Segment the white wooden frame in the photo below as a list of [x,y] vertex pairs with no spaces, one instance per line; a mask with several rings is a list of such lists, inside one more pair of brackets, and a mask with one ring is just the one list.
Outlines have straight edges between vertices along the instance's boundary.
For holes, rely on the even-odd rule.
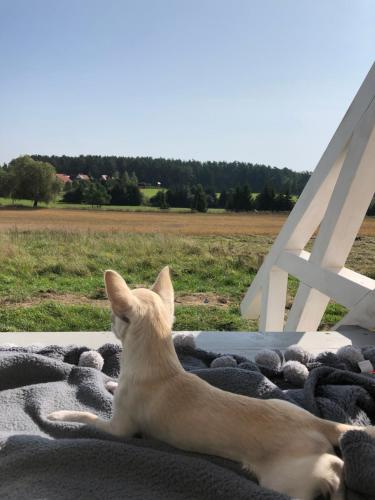
[[[317,330],[330,298],[347,307],[350,312],[336,325],[357,325],[370,329],[375,329],[375,281],[344,267],[345,263],[375,191],[375,63],[370,70],[280,233],[241,303],[241,314],[250,319],[260,318],[259,331],[283,331],[284,325],[288,273],[300,280],[300,284],[285,326],[285,331],[312,331]],[[319,227],[311,254],[303,249]]]

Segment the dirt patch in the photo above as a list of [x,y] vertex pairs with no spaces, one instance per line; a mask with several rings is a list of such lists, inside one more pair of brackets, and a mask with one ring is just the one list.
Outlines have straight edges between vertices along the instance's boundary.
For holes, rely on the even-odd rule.
[[0,299],[0,305],[10,307],[31,307],[40,304],[44,302],[54,302],[66,305],[91,305],[99,307],[109,307],[109,303],[107,299],[94,299],[79,295],[66,293],[67,294],[60,294],[53,292],[43,292],[37,296],[22,301],[16,302],[13,301],[11,302],[6,299]]
[[[42,292],[38,296],[17,302],[11,302],[6,299],[0,299],[0,306],[13,307],[30,307],[41,304],[44,302],[54,302],[66,305],[89,305],[104,308],[109,308],[109,301],[106,299],[97,299],[69,293],[61,294],[54,292]],[[231,303],[227,298],[211,293],[194,293],[190,294],[182,294],[177,296],[175,300],[176,305],[189,306],[203,305],[221,307],[227,307]],[[142,287],[140,285],[135,288]]]
[[221,307],[227,307],[230,305],[230,301],[225,297],[219,296],[213,293],[194,293],[190,294],[181,294],[175,298],[175,303],[178,305],[190,306],[203,305]]

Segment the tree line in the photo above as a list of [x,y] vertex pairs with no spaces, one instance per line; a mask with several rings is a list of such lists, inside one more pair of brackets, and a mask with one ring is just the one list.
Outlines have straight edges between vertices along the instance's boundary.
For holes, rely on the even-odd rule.
[[[256,196],[247,184],[228,189],[223,189],[219,194],[215,191],[200,184],[192,185],[182,185],[175,187],[161,189],[149,200],[143,196],[137,176],[134,171],[130,176],[126,170],[120,175],[107,179],[75,180],[64,184],[56,178],[56,170],[51,164],[33,159],[29,156],[21,156],[0,168],[0,197],[10,197],[14,200],[21,199],[31,199],[35,208],[42,201],[48,203],[63,192],[62,201],[66,203],[89,204],[93,206],[110,205],[122,205],[126,206],[149,205],[167,210],[171,207],[182,208],[189,208],[195,211],[205,212],[209,208],[219,208],[234,211],[290,211],[294,205],[294,198],[288,190],[281,192],[276,192],[268,182]],[[368,210],[366,215],[375,215],[375,197]]]
[[262,211],[290,211],[293,207],[295,202],[289,192],[276,194],[272,187],[266,185],[262,191],[256,195],[252,193],[248,185],[242,186],[238,186],[234,189],[224,190],[219,195],[209,190],[205,191],[201,185],[191,187],[186,186],[176,189],[160,190],[150,200],[150,205],[165,209],[170,207],[191,208],[197,211],[205,212],[209,208],[218,208],[225,209],[229,211],[244,212],[257,210]]
[[87,181],[77,180],[65,185],[65,192],[62,199],[65,203],[87,203],[93,206],[108,205],[119,205],[130,206],[149,205],[166,210],[170,208],[188,208],[194,211],[205,212],[210,208],[220,208],[236,212],[257,210],[262,211],[290,211],[294,205],[293,197],[288,193],[280,193],[276,194],[272,187],[266,185],[260,194],[254,195],[248,185],[229,190],[223,190],[219,195],[211,190],[205,190],[201,184],[168,189],[161,189],[149,199],[144,197],[138,185],[138,180],[134,172],[130,177],[126,170],[121,177],[99,181]]
[[251,192],[250,188],[247,184],[241,187],[222,191],[219,196],[211,189],[206,189],[200,184],[159,190],[149,201],[144,197],[139,186],[139,181],[134,171],[130,176],[126,170],[121,176],[97,180],[74,180],[65,184],[57,179],[55,167],[48,163],[33,159],[29,156],[21,156],[0,169],[0,196],[10,197],[14,200],[21,199],[31,199],[35,208],[40,201],[48,203],[58,195],[62,193],[62,201],[66,203],[89,204],[93,206],[112,205],[134,206],[147,204],[164,209],[171,207],[184,208],[189,208],[195,211],[205,212],[209,208],[223,208],[227,210],[241,211],[260,210],[290,210],[294,204],[289,193],[280,194],[276,195],[272,187],[266,185],[260,194],[256,198]]
[[249,185],[254,192],[261,192],[266,185],[270,186],[276,192],[287,192],[299,196],[310,176],[310,172],[295,172],[287,168],[279,168],[258,164],[239,162],[217,162],[213,161],[203,162],[193,160],[183,161],[185,160],[144,157],[123,157],[113,156],[83,155],[75,157],[67,156],[60,156],[32,155],[33,160],[47,162],[54,166],[57,172],[66,174],[74,177],[81,173],[89,174],[93,179],[99,179],[101,175],[108,175],[112,177],[121,177],[125,171],[134,172],[140,182],[155,186],[159,181],[163,187],[175,189],[181,186],[193,186],[202,185],[203,189],[218,192],[227,189],[234,189],[238,186]]

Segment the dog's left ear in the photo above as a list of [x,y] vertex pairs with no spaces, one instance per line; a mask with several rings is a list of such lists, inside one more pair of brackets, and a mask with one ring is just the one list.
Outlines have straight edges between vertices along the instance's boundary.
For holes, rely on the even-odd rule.
[[174,315],[174,291],[171,279],[170,274],[169,266],[167,266],[162,269],[157,278],[155,282],[151,288],[151,290],[158,294],[162,299],[165,304],[173,317]]

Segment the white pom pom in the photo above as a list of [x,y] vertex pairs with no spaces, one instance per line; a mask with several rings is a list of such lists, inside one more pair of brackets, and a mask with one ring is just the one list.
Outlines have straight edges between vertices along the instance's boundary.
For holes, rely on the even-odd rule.
[[185,347],[196,348],[196,345],[194,335],[190,333],[175,333],[173,336],[173,340],[175,347]]
[[265,349],[258,352],[255,357],[255,361],[256,363],[264,366],[274,370],[278,370],[279,369],[281,365],[281,361],[279,355],[274,351],[267,349]]
[[286,350],[284,354],[284,356],[286,361],[298,361],[301,363],[305,364],[309,362],[311,358],[311,355],[304,349],[301,346],[297,345],[290,345]]
[[355,346],[349,345],[341,347],[337,352],[337,355],[339,359],[346,361],[353,364],[357,364],[359,361],[363,361],[364,357],[362,353],[360,348]]
[[298,386],[302,387],[308,377],[309,373],[307,367],[298,361],[290,360],[285,363],[283,367],[283,374],[286,381]]
[[213,360],[210,365],[211,368],[232,367],[236,367],[237,365],[236,359],[229,355],[223,355]]
[[104,364],[104,360],[100,353],[96,352],[98,351],[86,351],[81,354],[79,360],[78,365],[84,367],[89,367],[94,368],[100,371],[102,370]]

